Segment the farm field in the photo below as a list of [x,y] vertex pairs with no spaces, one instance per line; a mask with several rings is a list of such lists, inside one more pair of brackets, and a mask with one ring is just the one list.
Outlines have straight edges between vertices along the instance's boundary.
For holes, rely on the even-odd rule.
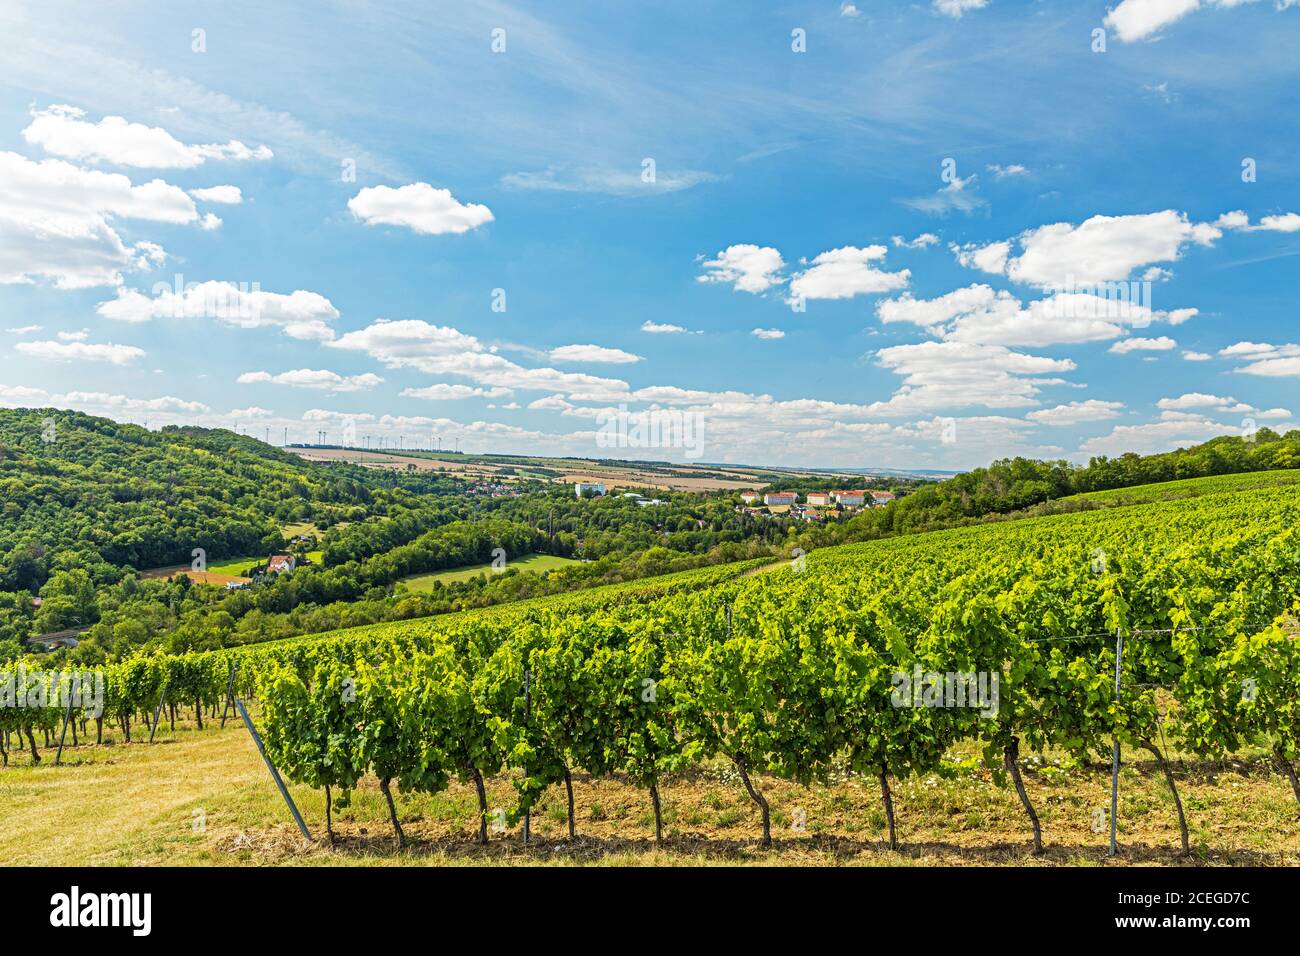
[[[400,583],[408,590],[418,592],[431,590],[436,582],[448,583],[468,580],[481,574],[492,574],[493,570],[490,564],[483,564],[412,576],[402,579]],[[558,556],[537,554],[532,554],[507,561],[506,570],[514,570],[538,573],[583,563],[577,560]]]

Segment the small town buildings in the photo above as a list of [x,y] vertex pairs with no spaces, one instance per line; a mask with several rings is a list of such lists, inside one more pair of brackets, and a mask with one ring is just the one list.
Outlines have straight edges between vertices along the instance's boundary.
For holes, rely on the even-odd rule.
[[862,491],[839,490],[831,492],[834,501],[839,504],[845,506],[863,506],[866,494]]
[[831,494],[828,492],[809,492],[806,496],[806,503],[813,506],[828,506],[832,503]]
[[273,555],[268,559],[267,573],[274,574],[285,572],[292,572],[297,567],[297,559],[292,555],[282,555]]
[[789,506],[797,503],[797,494],[792,491],[787,492],[776,492],[768,493],[763,496],[763,501],[766,506]]
[[596,482],[576,482],[574,486],[576,497],[581,498],[585,496],[604,496],[606,493],[606,487],[604,483]]
[[741,492],[740,496],[746,505],[751,505],[758,501],[760,497],[758,492],[751,490],[746,490]]
[[873,506],[883,506],[895,500],[895,496],[892,492],[878,491],[871,492]]

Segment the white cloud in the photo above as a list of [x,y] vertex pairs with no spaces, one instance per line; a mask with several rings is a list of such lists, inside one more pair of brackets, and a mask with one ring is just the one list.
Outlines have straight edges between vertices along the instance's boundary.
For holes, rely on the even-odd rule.
[[1223,435],[1240,433],[1240,426],[1223,424],[1195,416],[1164,420],[1140,425],[1118,425],[1109,434],[1088,439],[1080,445],[1080,452],[1089,455],[1119,455],[1129,452],[1153,454],[1201,443]]
[[702,334],[701,332],[690,330],[682,326],[669,323],[656,323],[650,320],[645,320],[640,327],[641,331],[652,334]]
[[189,190],[189,194],[199,201],[212,203],[237,205],[242,203],[242,192],[240,187],[231,185],[220,185],[216,186]]
[[1168,337],[1146,338],[1138,337],[1126,339],[1115,343],[1108,351],[1115,354],[1127,354],[1134,351],[1163,351],[1175,349],[1177,345],[1176,341]]
[[498,387],[486,389],[458,384],[439,383],[419,388],[405,388],[400,394],[404,396],[436,401],[458,400],[475,397],[501,398],[512,394],[510,389]]
[[1188,361],[1195,362],[1211,361],[1213,356],[1207,353],[1189,350],[1183,352],[1183,358]]
[[1190,222],[1186,215],[1170,209],[1155,213],[1117,216],[1094,216],[1078,225],[1062,222],[1027,230],[1016,238],[1021,248],[1021,255],[1006,258],[997,270],[998,257],[986,253],[986,262],[976,262],[973,250],[967,262],[959,253],[958,258],[963,265],[975,265],[987,271],[1004,271],[1014,281],[1046,288],[1066,288],[1076,284],[1125,280],[1137,269],[1157,263],[1177,261],[1188,244],[1210,245],[1223,234],[1215,225]]
[[930,195],[899,200],[905,206],[930,215],[944,216],[953,211],[969,213],[986,205],[986,201],[968,188],[976,179],[975,174],[965,178],[955,177],[936,192]]
[[232,409],[227,413],[228,417],[244,420],[260,420],[274,417],[274,413],[270,410],[256,406],[248,406],[250,407],[239,409]]
[[937,12],[953,18],[961,18],[967,12],[984,8],[990,0],[933,0],[933,9]]
[[1300,376],[1300,345],[1293,344],[1279,345],[1242,341],[1220,350],[1219,355],[1223,357],[1242,360],[1248,364],[1236,369],[1237,372],[1261,377],[1285,377]]
[[1262,216],[1256,225],[1250,225],[1249,218],[1245,211],[1235,210],[1221,215],[1216,221],[1216,225],[1226,229],[1255,232],[1256,231],[1271,231],[1291,233],[1300,231],[1300,214],[1292,212]]
[[891,241],[895,247],[914,249],[924,248],[930,245],[936,244],[939,240],[938,236],[932,233],[926,232],[920,234],[910,241],[901,236],[897,235],[891,237]]
[[[1122,42],[1134,42],[1151,37],[1163,28],[1204,7],[1232,8],[1255,2],[1254,0],[1163,0],[1123,0],[1103,19],[1103,24],[1113,30]],[[1276,0],[1275,7],[1280,11],[1296,4],[1296,0]]]
[[855,18],[861,15],[857,6],[853,3],[844,0],[841,4],[840,11],[842,17],[846,17]]
[[28,325],[26,326],[8,328],[4,330],[10,334],[21,335],[33,333],[42,330],[44,326],[38,325]]
[[105,362],[117,365],[125,365],[145,355],[145,351],[137,347],[110,343],[87,343],[79,341],[66,342],[48,341],[18,342],[13,348],[22,354],[43,359],[60,361]]
[[141,241],[129,246],[117,232],[116,221],[126,219],[186,225],[200,219],[193,201],[182,189],[158,179],[136,186],[125,175],[84,169],[60,160],[31,161],[14,153],[0,152],[0,284],[49,279],[59,287],[70,289],[119,284],[125,271],[150,268],[166,259],[166,253],[155,243]]
[[467,378],[477,384],[524,390],[540,390],[562,393],[580,401],[624,401],[631,391],[626,382],[582,373],[560,371],[552,368],[525,368],[488,349],[476,338],[449,327],[435,326],[420,320],[379,320],[367,327],[347,333],[330,343],[331,347],[365,352],[389,368],[410,367],[436,376],[453,375]]
[[993,274],[1003,274],[1006,270],[1006,265],[1012,244],[1008,241],[999,241],[980,246],[970,244],[959,247],[955,245],[950,247],[960,265],[969,268],[974,268]]
[[84,341],[88,339],[89,335],[89,331],[84,329],[76,332],[61,331],[57,332],[57,338],[62,341]]
[[874,415],[894,415],[970,406],[994,408],[1015,408],[1037,404],[1041,386],[1061,383],[1059,379],[1036,377],[1049,373],[1069,371],[1076,367],[1074,361],[1036,356],[1012,351],[1004,347],[958,342],[923,342],[880,349],[876,354],[878,364],[903,376],[903,384],[888,401],[874,403],[868,407]]
[[784,264],[780,251],[771,247],[761,247],[754,244],[735,244],[723,250],[711,261],[699,257],[705,270],[704,274],[697,277],[699,283],[731,283],[734,290],[758,294],[785,281],[778,275]]
[[1264,216],[1260,220],[1256,229],[1292,233],[1300,231],[1300,214],[1291,212],[1285,214]]
[[315,370],[303,368],[274,374],[264,371],[245,372],[238,377],[237,382],[241,384],[266,383],[306,389],[323,390],[335,392],[352,392],[370,389],[383,382],[382,378],[372,373],[365,373],[353,376],[343,376],[329,370]]
[[863,247],[847,246],[823,252],[813,259],[810,268],[794,274],[790,282],[789,301],[823,299],[848,299],[860,294],[872,294],[904,288],[908,285],[911,273],[906,269],[895,272],[886,272],[872,264],[886,256],[887,249],[883,244]]
[[1027,173],[1026,167],[1020,164],[1012,164],[1005,166],[994,164],[986,165],[986,169],[994,174],[997,179],[1001,179],[1023,175]]
[[1126,407],[1121,403],[1091,399],[1081,402],[1073,402],[1030,412],[1025,416],[1028,420],[1051,426],[1072,426],[1088,422],[1100,421],[1117,417],[1120,410]]
[[227,282],[211,281],[185,284],[179,293],[165,282],[155,285],[153,298],[133,289],[119,288],[117,298],[100,303],[95,311],[103,317],[124,322],[144,322],[154,318],[213,318],[225,324],[243,328],[280,327],[290,337],[302,340],[329,341],[335,334],[328,323],[338,318],[339,312],[327,298],[315,292],[297,290],[289,294],[266,292],[254,287],[243,287]]
[[767,340],[775,340],[785,338],[785,331],[775,328],[766,329],[762,328],[753,328],[750,334],[760,339]]
[[912,322],[945,339],[979,344],[1037,346],[1086,343],[1117,338],[1125,334],[1128,327],[1144,327],[1157,320],[1178,324],[1195,314],[1196,310],[1178,310],[1168,313],[1154,311],[1139,303],[1087,293],[1063,293],[1029,303],[1027,307],[1007,291],[996,291],[986,284],[974,284],[931,300],[919,300],[907,295],[878,303],[876,312],[882,322]]
[[130,122],[119,116],[108,116],[96,123],[85,121],[85,111],[68,105],[54,105],[45,110],[34,112],[32,122],[23,132],[24,140],[56,156],[90,162],[103,161],[122,166],[167,169],[188,169],[196,167],[208,160],[266,160],[272,157],[272,151],[263,145],[253,149],[236,140],[223,144],[185,145],[163,129]]
[[643,357],[615,348],[610,348],[589,344],[576,344],[553,348],[548,354],[552,361],[567,363],[592,363],[629,364],[642,361]]
[[369,225],[392,225],[408,227],[418,234],[432,235],[445,234],[461,234],[493,220],[493,214],[487,206],[479,204],[463,204],[454,198],[448,189],[438,189],[425,182],[417,182],[394,189],[386,186],[365,187],[348,202],[348,208],[358,219]]

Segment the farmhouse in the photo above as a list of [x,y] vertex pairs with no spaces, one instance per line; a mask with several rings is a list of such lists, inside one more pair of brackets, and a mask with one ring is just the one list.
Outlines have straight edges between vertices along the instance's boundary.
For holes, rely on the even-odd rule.
[[297,560],[293,555],[281,555],[272,555],[268,560],[267,573],[274,574],[285,572],[290,572],[296,569]]
[[764,504],[770,506],[788,506],[797,503],[797,494],[791,490],[786,492],[774,492],[765,494],[763,497]]

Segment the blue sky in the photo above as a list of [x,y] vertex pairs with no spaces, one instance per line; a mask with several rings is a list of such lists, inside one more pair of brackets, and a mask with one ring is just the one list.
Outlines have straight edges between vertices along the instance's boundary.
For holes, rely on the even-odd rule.
[[[1071,458],[1166,449],[1261,426],[1290,429],[1300,366],[1294,286],[1300,246],[1300,177],[1294,116],[1300,2],[1205,0],[876,2],[592,4],[416,3],[210,4],[17,2],[0,11],[0,399],[4,405],[59,405],[155,425],[198,421],[296,441],[348,435],[484,450],[826,466],[966,468],[1009,454]],[[604,449],[595,433],[621,409],[689,415],[703,433],[697,448]]]

